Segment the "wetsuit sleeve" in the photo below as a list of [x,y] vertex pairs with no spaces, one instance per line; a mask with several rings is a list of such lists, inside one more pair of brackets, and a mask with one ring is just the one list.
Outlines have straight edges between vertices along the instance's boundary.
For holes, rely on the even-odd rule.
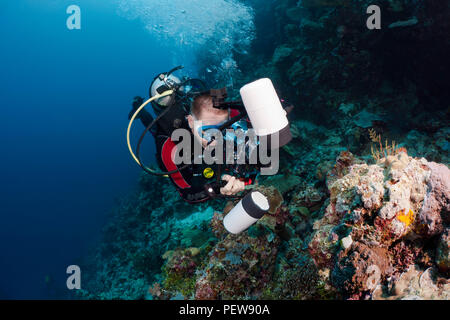
[[[152,116],[147,110],[143,109],[144,110],[141,110],[136,119],[140,119],[145,128],[146,127],[153,121],[153,117]],[[128,115],[128,118],[130,121],[132,117],[144,101],[145,100],[141,97],[135,97],[135,98],[132,104],[132,109]]]
[[178,191],[180,195],[186,202],[194,204],[195,203],[201,203],[209,200],[212,198],[202,189],[197,189],[194,187],[191,188],[186,190],[178,190]]
[[142,110],[139,114],[139,118],[144,126],[145,127],[146,127],[152,123],[153,119],[152,115],[147,111],[146,110]]

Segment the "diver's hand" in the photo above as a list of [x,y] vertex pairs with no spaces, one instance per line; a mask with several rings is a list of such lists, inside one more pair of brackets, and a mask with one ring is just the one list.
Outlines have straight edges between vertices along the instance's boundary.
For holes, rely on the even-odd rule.
[[[143,104],[144,100],[142,97],[138,96],[135,96],[132,103],[132,109],[129,114],[128,116],[128,120],[131,120],[132,117],[139,107]],[[140,118],[139,114],[136,119],[138,119]]]
[[238,193],[239,192],[244,191],[245,187],[245,183],[234,177],[226,174],[222,176],[222,180],[227,181],[227,183],[224,187],[220,188],[220,193],[224,195],[234,195]]

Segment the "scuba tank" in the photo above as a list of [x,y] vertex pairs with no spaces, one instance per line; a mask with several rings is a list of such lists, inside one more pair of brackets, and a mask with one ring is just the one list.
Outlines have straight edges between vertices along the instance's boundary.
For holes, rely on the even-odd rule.
[[[168,136],[175,130],[185,126],[185,117],[187,113],[186,107],[184,105],[180,105],[177,107],[171,107],[177,102],[176,93],[151,102],[154,112],[157,116],[162,114],[165,110],[169,109],[160,119],[156,124],[156,132]],[[160,78],[166,76],[163,74],[155,78],[149,89],[150,95],[151,97],[164,92],[170,90]],[[172,81],[176,84],[180,84],[182,82],[176,77],[171,75],[166,78]]]
[[206,90],[206,86],[203,81],[196,79],[184,78],[181,80],[177,77],[173,75],[174,72],[183,68],[181,65],[167,72],[160,74],[154,78],[149,88],[149,96],[154,97],[167,91],[168,90],[175,90],[172,94],[155,100],[151,102],[154,113],[158,116],[163,114],[156,123],[156,132],[167,136],[171,136],[172,132],[177,129],[182,128],[188,129],[187,123],[185,117],[190,113],[190,101],[189,96],[192,96],[193,92],[202,92]]
[[[172,75],[172,73],[185,67],[178,66],[165,73],[162,73],[155,77],[149,89],[150,98],[140,106],[132,116],[127,129],[127,140],[128,148],[133,158],[144,171],[151,174],[161,176],[165,176],[176,173],[188,167],[188,164],[175,170],[167,172],[158,172],[143,165],[140,156],[140,148],[143,140],[148,131],[152,130],[153,127],[157,126],[156,134],[162,134],[170,137],[174,130],[187,126],[185,116],[189,114],[190,104],[193,98],[201,92],[205,90],[206,86],[203,81],[197,79],[183,78],[183,81]],[[131,147],[130,138],[130,131],[134,120],[138,117],[140,112],[150,102],[157,117],[146,127],[138,142],[135,155]]]

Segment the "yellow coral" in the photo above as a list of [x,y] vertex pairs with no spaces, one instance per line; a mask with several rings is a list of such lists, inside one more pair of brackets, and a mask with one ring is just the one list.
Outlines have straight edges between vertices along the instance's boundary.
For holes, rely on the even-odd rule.
[[414,220],[414,214],[412,210],[410,209],[407,215],[403,212],[406,210],[401,210],[396,218],[400,221],[404,223],[407,228]]

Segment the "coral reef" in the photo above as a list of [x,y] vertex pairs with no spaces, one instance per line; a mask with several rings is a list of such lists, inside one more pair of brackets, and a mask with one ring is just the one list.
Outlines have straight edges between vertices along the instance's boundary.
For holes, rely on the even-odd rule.
[[416,265],[411,265],[408,270],[400,275],[395,281],[395,285],[388,288],[382,288],[381,286],[377,286],[373,293],[373,298],[379,300],[392,300],[396,299],[407,300],[433,300],[437,299],[448,300],[450,299],[450,286],[448,282],[442,279],[436,280],[438,276],[435,269],[430,267],[425,270],[417,270]]
[[[210,220],[214,212],[211,205],[223,207],[222,202],[193,207],[182,201],[174,191],[173,187],[168,179],[160,179],[143,173],[140,180],[140,187],[138,192],[121,200],[104,230],[103,239],[82,264],[84,281],[85,285],[79,293],[80,297],[88,299],[142,299],[149,296],[148,292],[150,285],[157,281],[162,281],[162,276],[167,277],[174,274],[171,268],[162,269],[165,262],[169,261],[174,264],[183,252],[189,252],[191,256],[197,256],[191,252],[196,248],[202,253],[210,246],[210,242],[217,241],[209,227]],[[165,283],[171,286],[176,278],[172,277],[171,281]],[[160,188],[153,188],[157,183]]]
[[[334,286],[349,297],[360,298],[372,293],[379,286],[393,286],[399,275],[411,266],[418,265],[423,267],[437,266],[444,271],[448,254],[448,240],[443,233],[444,224],[442,216],[447,214],[450,195],[450,171],[447,166],[420,159],[414,159],[403,152],[395,156],[388,156],[375,165],[354,164],[349,167],[346,175],[336,180],[329,186],[330,194],[330,201],[322,218],[314,223],[315,232],[309,245],[308,249],[317,266],[322,269],[327,268],[332,270],[330,280]],[[435,254],[428,247],[433,248],[434,237],[442,234],[435,262],[430,261]]]
[[437,248],[436,257],[436,263],[438,267],[441,272],[448,275],[450,271],[450,231],[448,227],[442,234],[439,240],[439,243]]
[[252,236],[247,233],[243,233],[237,236],[229,235],[224,239],[218,242],[209,255],[206,268],[199,270],[195,288],[195,299],[235,299],[256,298],[260,297],[267,284],[271,282],[280,239],[272,233],[268,232],[257,232]]
[[[163,235],[157,241],[165,246],[163,250],[124,247],[135,251],[129,259],[119,249],[117,258],[108,257],[108,267],[122,259],[113,271],[108,271],[101,279],[115,280],[105,292],[105,281],[100,297],[85,289],[82,297],[89,298],[211,299],[413,299],[449,299],[449,248],[448,207],[450,196],[450,171],[447,166],[408,156],[405,152],[383,158],[374,164],[368,164],[347,151],[339,153],[334,165],[329,167],[326,184],[316,187],[302,183],[295,185],[288,179],[268,178],[255,188],[269,197],[270,211],[266,216],[248,230],[237,235],[227,233],[221,220],[237,202],[217,203],[225,209],[214,211],[210,206],[169,223],[170,235]],[[167,238],[179,240],[170,246]],[[151,272],[160,275],[153,277],[144,277]],[[155,257],[154,252],[159,252],[160,258]],[[110,273],[122,273],[122,277]]]
[[[358,1],[282,0],[260,5],[259,0],[242,0],[254,7],[256,38],[248,54],[234,53],[233,60],[240,72],[234,75],[230,96],[237,97],[240,86],[261,77],[271,77],[280,95],[296,105],[290,116],[293,140],[281,149],[279,175],[261,178],[255,188],[270,198],[270,213],[240,235],[229,235],[222,225],[223,218],[237,202],[217,200],[207,204],[192,206],[183,203],[168,182],[143,174],[138,193],[121,203],[105,231],[104,238],[84,269],[90,285],[81,292],[82,298],[157,299],[449,299],[450,157],[450,129],[448,125],[450,93],[450,7],[442,0],[380,0],[379,4],[383,11],[382,29],[375,32],[365,28],[365,10],[371,2],[367,0]],[[209,60],[203,68],[211,68]]]

